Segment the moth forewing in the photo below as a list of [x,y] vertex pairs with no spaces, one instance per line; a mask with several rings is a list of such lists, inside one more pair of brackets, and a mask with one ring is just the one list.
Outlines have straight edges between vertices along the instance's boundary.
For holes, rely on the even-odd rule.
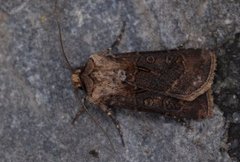
[[139,52],[124,53],[113,55],[115,56],[98,54],[92,55],[86,66],[84,71],[82,73],[82,79],[87,88],[87,96],[89,101],[99,106],[104,105],[110,110],[113,108],[122,108],[143,111],[156,112],[180,118],[188,118],[195,119],[204,118],[210,116],[213,108],[213,101],[210,91],[216,65],[216,60],[215,55],[212,51],[197,49],[185,49],[183,50],[157,51]]

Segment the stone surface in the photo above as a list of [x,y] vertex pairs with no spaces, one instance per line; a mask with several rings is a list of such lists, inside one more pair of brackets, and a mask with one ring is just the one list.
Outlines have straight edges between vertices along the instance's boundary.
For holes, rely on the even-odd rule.
[[[160,161],[183,162],[190,161],[194,162],[201,161],[237,161],[237,156],[231,158],[232,152],[228,150],[228,122],[234,123],[230,130],[234,137],[240,134],[235,133],[239,128],[235,126],[240,122],[235,122],[239,116],[239,65],[237,61],[240,57],[239,52],[231,53],[218,51],[217,55],[220,60],[214,87],[214,96],[222,98],[216,100],[213,118],[197,121],[189,121],[189,128],[173,120],[166,119],[158,114],[150,114],[125,111],[117,111],[117,117],[122,125],[126,146],[123,148],[113,124],[94,106],[88,105],[90,113],[98,119],[102,126],[106,129],[115,148],[117,153],[114,153],[108,140],[101,130],[95,125],[87,114],[82,115],[75,126],[70,125],[72,118],[80,106],[74,97],[70,80],[70,73],[64,66],[60,48],[58,35],[54,12],[54,1],[42,0],[0,0],[0,151],[0,161],[6,162],[15,161],[21,162],[32,161],[43,161],[47,162],[58,161],[118,161],[137,162]],[[240,30],[240,3],[236,0],[213,0],[209,1],[203,0],[190,1],[186,0],[181,1],[173,0],[135,0],[131,1],[105,0],[92,1],[88,0],[74,1],[59,1],[61,23],[65,48],[68,58],[73,66],[83,65],[92,53],[108,48],[114,40],[122,25],[122,21],[126,21],[127,27],[121,44],[119,48],[120,52],[132,51],[172,49],[184,44],[186,48],[216,48],[230,40],[236,40],[235,36]],[[231,149],[236,152],[240,142],[233,140]],[[223,108],[229,108],[233,108],[232,115],[227,115]],[[222,47],[227,50],[227,45]],[[95,151],[98,156],[93,155]],[[239,46],[239,42],[234,48]]]
[[239,66],[240,59],[239,54],[240,56],[240,33],[237,33],[234,38],[228,41],[223,44],[223,49],[219,50],[218,63],[217,71],[215,80],[214,89],[215,102],[220,108],[223,112],[226,119],[229,124],[228,139],[229,150],[228,151],[233,158],[237,158],[240,162],[240,99],[240,86],[239,82],[240,78],[240,64]]

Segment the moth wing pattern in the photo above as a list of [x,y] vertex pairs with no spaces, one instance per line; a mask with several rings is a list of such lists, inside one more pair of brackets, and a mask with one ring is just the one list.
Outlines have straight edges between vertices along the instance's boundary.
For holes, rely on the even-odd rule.
[[150,112],[160,113],[167,116],[173,117],[179,119],[202,119],[207,117],[212,116],[213,99],[212,97],[211,90],[208,90],[207,92],[201,95],[194,100],[192,101],[186,101],[162,95],[158,93],[149,91],[146,91],[143,93],[136,94],[134,97],[114,96],[112,99],[106,100],[105,104],[109,107],[116,109],[120,109],[123,108],[137,111]]
[[140,111],[157,112],[171,116],[182,118],[191,118],[196,119],[211,116],[213,105],[213,101],[211,93],[211,88],[216,62],[215,54],[211,51],[198,49],[187,49],[183,50],[158,51],[148,52],[136,52],[112,55],[98,54],[92,55],[85,67],[81,75],[87,95],[87,100],[100,107],[104,106],[111,108],[122,108]]
[[135,77],[134,83],[136,87],[146,90],[151,91],[155,91],[164,95],[187,101],[192,101],[200,95],[204,93],[211,87],[213,79],[216,66],[216,59],[215,54],[211,51],[207,50],[195,49],[188,49],[184,50],[158,51],[148,52],[130,53],[123,55],[118,55],[117,58],[125,57],[129,57],[131,59],[135,58],[134,62],[136,67],[138,68]]

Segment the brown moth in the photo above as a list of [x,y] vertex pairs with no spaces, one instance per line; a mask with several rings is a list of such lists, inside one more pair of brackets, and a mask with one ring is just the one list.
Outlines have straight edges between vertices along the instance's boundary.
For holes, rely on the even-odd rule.
[[[186,118],[191,119],[200,119],[208,117],[212,115],[213,105],[213,98],[211,92],[211,86],[213,81],[216,64],[216,57],[214,52],[210,50],[194,49],[178,49],[162,51],[131,52],[127,53],[117,53],[113,55],[110,48],[115,48],[120,42],[124,28],[124,26],[118,38],[108,50],[91,55],[85,66],[75,69],[72,68],[66,58],[61,41],[62,50],[67,63],[72,72],[72,82],[75,89],[82,89],[86,94],[86,101],[95,105],[109,116],[116,126],[121,137],[124,146],[121,129],[119,124],[112,112],[113,109],[128,109],[138,111],[142,111],[158,113],[180,119]],[[59,23],[60,40],[62,41]],[[74,120],[79,116],[78,112]]]
[[73,73],[72,80],[76,88],[82,87],[86,94],[86,99],[97,106],[104,111],[106,111],[110,108],[125,108],[139,111],[158,112],[168,115],[180,118],[187,118],[196,119],[208,117],[212,114],[213,100],[211,94],[211,87],[213,79],[216,61],[215,54],[210,51],[198,49],[185,49],[183,50],[157,51],[123,53],[114,55],[109,55],[102,53],[92,55],[86,64],[82,69],[78,69]]

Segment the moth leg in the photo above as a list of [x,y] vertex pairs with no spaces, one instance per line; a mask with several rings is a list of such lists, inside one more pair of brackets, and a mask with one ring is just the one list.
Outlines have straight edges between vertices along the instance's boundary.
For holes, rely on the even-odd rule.
[[[74,125],[77,120],[80,116],[81,115],[86,111],[83,107],[80,107],[79,111],[75,114],[75,116],[72,121],[71,124]],[[78,95],[78,89],[74,89],[74,94],[76,97],[77,99],[78,97],[77,98]],[[84,102],[80,103],[83,105],[81,106],[84,106]]]
[[71,124],[74,125],[77,120],[80,116],[81,115],[85,112],[85,111],[86,110],[81,108],[75,115],[75,116],[72,121]]
[[119,122],[113,114],[112,110],[110,109],[112,108],[107,108],[107,106],[103,105],[100,106],[100,107],[103,112],[106,113],[107,116],[111,118],[109,119],[111,119],[115,126],[118,131],[119,135],[121,139],[122,145],[125,146],[125,144],[123,138],[123,134],[121,130],[121,128]]
[[122,39],[122,37],[125,31],[126,22],[124,21],[123,20],[123,25],[121,29],[119,34],[116,39],[112,44],[110,47],[111,48],[108,48],[109,53],[111,54],[113,50],[113,53],[117,53],[118,51],[118,46],[120,43]]

